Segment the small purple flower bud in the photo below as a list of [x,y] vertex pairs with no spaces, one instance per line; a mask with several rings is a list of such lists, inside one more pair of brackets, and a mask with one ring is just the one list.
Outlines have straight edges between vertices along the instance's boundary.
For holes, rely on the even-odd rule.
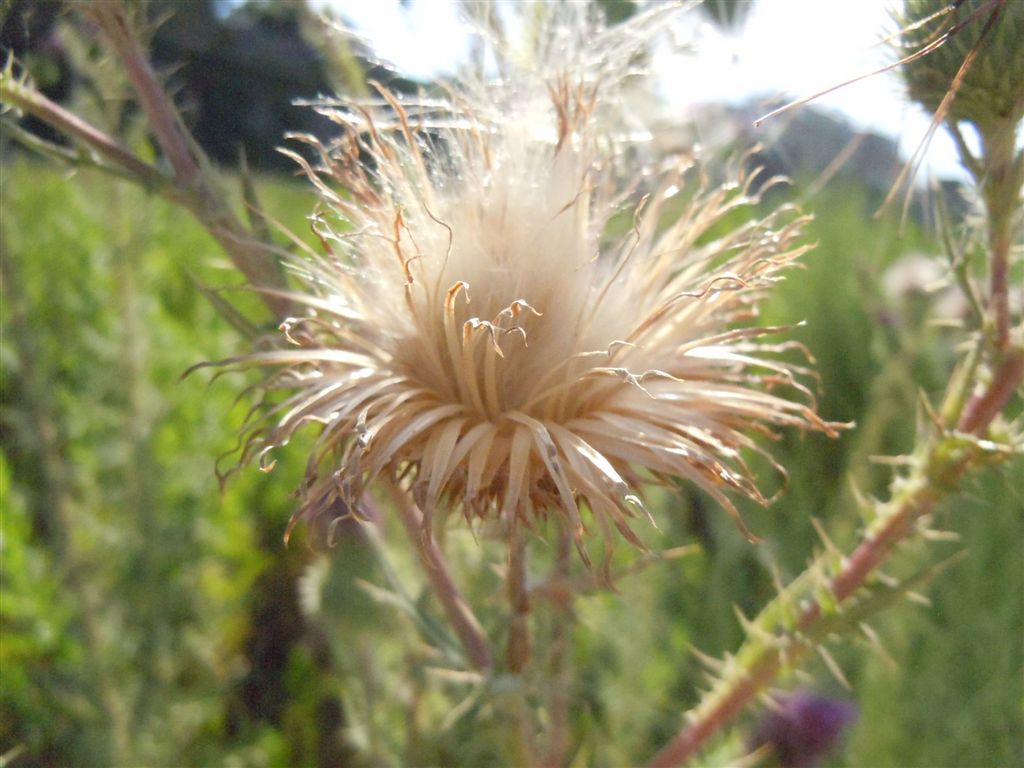
[[781,768],[814,768],[825,755],[835,747],[845,727],[857,718],[857,708],[851,703],[827,698],[806,692],[798,692],[793,694],[777,697],[778,707],[766,713],[755,728],[749,741],[751,751],[767,744],[771,746]]

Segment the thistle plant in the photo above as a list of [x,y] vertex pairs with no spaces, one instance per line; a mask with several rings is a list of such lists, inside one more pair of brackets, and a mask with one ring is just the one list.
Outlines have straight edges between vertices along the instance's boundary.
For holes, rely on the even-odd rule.
[[[671,162],[665,172],[642,180],[647,189],[638,208],[626,196],[641,180],[614,131],[616,73],[634,50],[620,41],[641,42],[651,18],[640,17],[627,28],[598,33],[591,48],[551,60],[506,61],[501,82],[454,86],[444,102],[404,105],[383,87],[381,104],[323,109],[345,132],[331,147],[301,136],[321,153],[318,167],[293,154],[318,188],[322,202],[313,222],[326,252],[311,252],[290,264],[301,288],[286,295],[309,313],[285,321],[275,349],[224,362],[231,367],[273,366],[263,390],[289,393],[283,400],[267,399],[252,421],[244,453],[265,458],[308,423],[322,425],[302,491],[304,503],[296,519],[310,518],[339,506],[358,514],[361,496],[377,477],[410,491],[428,517],[458,511],[469,521],[497,522],[504,530],[552,514],[570,533],[585,561],[584,530],[596,527],[611,548],[615,532],[642,548],[629,522],[643,508],[638,490],[650,481],[691,480],[740,520],[729,492],[765,503],[742,451],[766,454],[748,433],[786,426],[836,433],[814,414],[812,393],[799,381],[810,371],[777,355],[797,345],[769,342],[785,330],[752,325],[759,298],[808,247],[797,239],[805,219],[786,207],[717,234],[725,215],[758,204],[757,171],[716,187],[696,179],[688,159]],[[544,33],[574,46],[580,18],[545,26]],[[609,235],[609,221],[624,210],[634,223],[623,236]]]
[[[530,51],[495,48],[500,76],[451,83],[443,100],[404,103],[382,86],[378,102],[321,105],[343,134],[330,145],[299,135],[320,157],[316,165],[291,152],[319,192],[320,205],[312,220],[323,251],[310,250],[290,262],[297,289],[275,295],[309,311],[285,321],[273,348],[219,363],[227,369],[258,367],[271,369],[246,434],[243,460],[257,457],[268,470],[274,453],[311,423],[319,429],[293,523],[322,515],[362,517],[363,496],[378,482],[416,500],[397,504],[415,544],[453,515],[506,543],[509,626],[505,671],[523,675],[529,660],[528,542],[547,518],[607,586],[617,541],[646,548],[631,520],[647,513],[640,496],[645,484],[683,479],[704,490],[743,526],[730,493],[769,503],[756,484],[748,454],[769,455],[751,435],[789,427],[835,434],[839,427],[816,416],[806,368],[781,354],[801,351],[779,328],[754,325],[759,300],[808,247],[798,239],[806,219],[787,206],[735,226],[725,216],[754,208],[777,180],[759,180],[756,169],[719,186],[702,179],[691,158],[662,161],[661,171],[637,172],[644,159],[620,102],[629,61],[668,17],[656,9],[612,30],[595,27],[580,7],[550,10]],[[476,667],[490,663],[473,619],[460,615],[445,583],[441,596]],[[591,529],[602,536],[604,555],[593,567],[585,536]],[[633,222],[618,236],[608,226],[617,215]],[[517,759],[533,762],[528,743]]]
[[[530,5],[520,18],[526,44],[505,40],[495,18],[478,28],[482,67],[441,85],[439,95],[402,98],[378,83],[375,98],[320,100],[313,105],[337,126],[334,139],[292,135],[287,149],[318,197],[310,219],[314,246],[297,236],[283,249],[247,184],[248,226],[233,214],[210,168],[145,59],[135,18],[125,3],[77,6],[102,33],[128,75],[167,164],[146,162],[117,140],[41,96],[8,65],[0,82],[4,104],[43,119],[71,139],[75,150],[43,144],[4,122],[23,142],[74,165],[92,165],[126,178],[188,210],[214,236],[281,326],[263,336],[216,292],[207,294],[253,345],[227,359],[195,367],[259,375],[238,458],[268,471],[305,436],[311,447],[286,541],[298,524],[345,523],[386,561],[385,521],[396,516],[462,651],[444,656],[448,675],[475,682],[475,699],[499,711],[508,739],[507,764],[562,765],[579,760],[572,730],[572,643],[578,600],[585,592],[614,589],[620,563],[628,573],[683,551],[649,552],[652,526],[679,512],[649,503],[653,487],[700,490],[754,540],[739,514],[745,503],[770,504],[766,474],[787,477],[767,444],[786,432],[837,434],[847,426],[818,416],[813,361],[788,328],[759,320],[761,304],[808,251],[807,216],[764,195],[778,184],[742,158],[721,174],[696,154],[655,157],[640,119],[627,107],[647,48],[681,9],[662,5],[608,27],[584,3]],[[909,91],[960,137],[961,121],[973,122],[983,140],[979,157],[960,147],[986,207],[985,259],[950,244],[950,270],[976,309],[948,389],[937,401],[922,399],[918,443],[899,463],[887,500],[861,499],[866,524],[852,548],[822,533],[823,550],[757,616],[740,618],[747,637],[735,654],[707,662],[713,679],[681,729],[652,759],[652,766],[683,765],[778,679],[816,651],[839,678],[843,674],[826,648],[836,637],[875,636],[867,620],[935,578],[948,562],[916,563],[913,575],[897,581],[878,573],[910,538],[936,538],[930,515],[968,476],[1021,451],[1020,385],[1024,374],[1024,331],[1008,297],[1020,235],[1024,155],[1016,146],[1022,107],[1020,12],[1015,4],[992,0],[947,7],[909,1],[901,39],[922,56],[904,56]],[[848,706],[801,694],[778,697],[748,747],[794,765],[814,763],[853,714]],[[505,583],[498,622],[481,622],[466,593],[447,533],[470,528]],[[426,626],[425,613],[402,604]]]

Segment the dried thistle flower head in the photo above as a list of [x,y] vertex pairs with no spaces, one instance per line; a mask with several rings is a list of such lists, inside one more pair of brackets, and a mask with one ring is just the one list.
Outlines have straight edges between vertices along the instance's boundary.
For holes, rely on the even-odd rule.
[[[383,87],[379,104],[349,104],[327,111],[345,134],[329,148],[307,138],[321,153],[317,168],[296,156],[320,193],[322,209],[313,220],[324,249],[294,265],[301,290],[289,296],[309,311],[284,323],[279,348],[224,362],[230,366],[274,366],[277,370],[262,384],[268,396],[250,428],[244,457],[264,456],[310,422],[321,425],[296,519],[315,517],[339,500],[355,511],[365,488],[378,477],[409,485],[424,511],[459,510],[470,520],[529,521],[536,515],[558,514],[581,543],[584,530],[594,526],[613,540],[615,531],[640,546],[628,523],[642,508],[637,492],[646,482],[685,479],[701,487],[736,517],[731,492],[764,502],[742,453],[762,450],[750,435],[787,427],[835,432],[813,412],[813,397],[797,379],[810,372],[778,358],[796,344],[766,340],[782,330],[749,325],[764,293],[807,247],[796,242],[805,219],[787,208],[727,230],[726,220],[757,201],[751,174],[717,187],[695,179],[692,163],[676,161],[648,178],[622,169],[636,154],[619,103],[622,75],[663,13],[658,11],[612,29],[584,29],[585,16],[570,2],[537,36],[534,58],[502,57],[499,79],[451,85],[446,100],[403,104]],[[612,236],[609,223],[641,183],[648,190]]]

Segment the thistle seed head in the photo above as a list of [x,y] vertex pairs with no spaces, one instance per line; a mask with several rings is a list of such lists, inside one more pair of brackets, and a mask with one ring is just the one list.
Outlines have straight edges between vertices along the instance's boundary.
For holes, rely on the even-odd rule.
[[275,368],[262,387],[267,396],[248,426],[244,458],[264,457],[309,424],[319,429],[296,519],[311,518],[340,502],[357,511],[363,491],[378,478],[408,486],[424,511],[459,510],[468,520],[531,521],[536,515],[558,515],[578,539],[590,528],[642,545],[628,523],[643,509],[638,493],[647,482],[684,479],[700,487],[736,516],[732,493],[764,502],[743,454],[764,451],[751,435],[785,427],[836,432],[813,411],[813,396],[801,382],[811,372],[779,357],[798,345],[771,340],[783,330],[754,325],[759,300],[807,247],[797,239],[806,219],[787,207],[735,226],[736,211],[753,211],[755,174],[739,173],[725,185],[710,185],[690,160],[676,159],[651,171],[638,164],[643,152],[621,107],[622,75],[665,14],[658,11],[612,29],[595,28],[571,2],[547,20],[527,58],[498,46],[498,77],[449,85],[445,99],[404,102],[381,86],[378,102],[324,107],[344,135],[329,147],[306,137],[319,153],[318,165],[298,159],[321,196],[312,224],[324,248],[292,264],[299,289],[290,297],[308,312],[285,322],[276,348],[226,362],[231,366]]

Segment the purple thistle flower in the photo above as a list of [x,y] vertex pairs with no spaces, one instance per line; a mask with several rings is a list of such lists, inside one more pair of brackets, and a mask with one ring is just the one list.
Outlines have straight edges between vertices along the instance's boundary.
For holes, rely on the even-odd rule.
[[767,712],[755,728],[749,741],[751,751],[765,745],[770,745],[781,768],[812,768],[818,765],[820,760],[835,747],[846,727],[857,718],[857,708],[854,704],[804,692],[777,697],[777,707]]

